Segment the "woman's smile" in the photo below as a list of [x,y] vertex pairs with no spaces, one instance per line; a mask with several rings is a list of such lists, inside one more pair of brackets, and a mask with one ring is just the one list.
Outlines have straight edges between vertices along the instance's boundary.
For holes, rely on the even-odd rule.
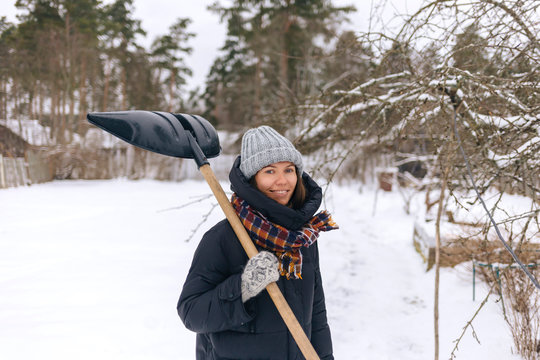
[[269,190],[272,194],[271,198],[282,204],[286,204],[289,202],[290,196],[289,197],[290,191],[288,190]]

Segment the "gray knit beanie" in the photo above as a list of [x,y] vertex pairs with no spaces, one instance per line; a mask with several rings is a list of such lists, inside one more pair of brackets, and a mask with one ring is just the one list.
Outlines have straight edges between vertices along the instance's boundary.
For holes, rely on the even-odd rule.
[[300,175],[303,171],[303,163],[301,154],[293,145],[290,141],[281,135],[275,130],[268,126],[260,126],[260,127],[248,130],[243,136],[242,141],[240,170],[248,180],[257,173],[261,169],[269,165],[277,162],[288,161],[294,163]]

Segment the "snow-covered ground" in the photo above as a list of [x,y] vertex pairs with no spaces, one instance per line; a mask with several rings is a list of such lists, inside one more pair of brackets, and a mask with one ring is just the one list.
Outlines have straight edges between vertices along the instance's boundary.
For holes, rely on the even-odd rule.
[[[206,183],[193,181],[173,182],[112,180],[108,181],[60,181],[27,187],[0,190],[0,359],[115,359],[194,359],[194,334],[186,330],[176,314],[176,302],[198,241],[204,231],[224,216],[217,208],[189,242],[185,240],[213,205],[210,197],[184,208],[172,209],[196,200],[211,193]],[[332,187],[327,194],[326,205],[340,226],[340,230],[322,234],[319,241],[329,320],[332,331],[336,359],[433,359],[433,320],[434,271],[428,272],[412,245],[413,217],[404,213],[400,195],[393,193],[378,193],[350,185]],[[441,269],[440,359],[448,359],[458,337],[486,294],[486,286],[477,285],[476,302],[472,302],[472,276],[466,266],[455,269]],[[456,359],[520,359],[512,353],[512,338],[493,295],[473,324],[480,344],[467,332],[460,344]]]

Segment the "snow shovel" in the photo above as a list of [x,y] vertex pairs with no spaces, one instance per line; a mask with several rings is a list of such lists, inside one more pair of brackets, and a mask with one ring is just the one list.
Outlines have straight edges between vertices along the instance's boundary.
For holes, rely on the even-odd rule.
[[[196,115],[180,114],[152,111],[124,111],[120,112],[98,112],[86,114],[89,122],[131,144],[147,150],[174,157],[194,159],[241,243],[249,258],[255,256],[258,252],[209,165],[207,158],[217,157],[221,150],[217,133],[210,123],[202,117]],[[320,359],[314,349],[276,283],[271,283],[266,288],[288,328],[305,358],[309,360]]]

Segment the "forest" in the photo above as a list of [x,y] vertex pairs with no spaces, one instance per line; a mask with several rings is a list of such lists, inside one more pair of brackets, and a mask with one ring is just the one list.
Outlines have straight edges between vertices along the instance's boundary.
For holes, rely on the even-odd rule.
[[[238,133],[249,127],[266,123],[285,133],[310,160],[313,175],[330,183],[347,179],[366,181],[372,172],[381,181],[386,176],[403,190],[405,201],[409,191],[424,191],[427,211],[432,210],[437,234],[437,249],[469,249],[461,256],[510,265],[516,260],[507,256],[487,216],[466,225],[444,207],[452,200],[462,212],[477,202],[480,195],[511,193],[530,199],[528,211],[510,215],[499,223],[510,246],[524,264],[538,264],[538,251],[531,245],[540,239],[540,38],[540,2],[533,0],[427,0],[409,15],[403,15],[398,29],[373,26],[373,32],[344,31],[338,26],[355,10],[354,6],[334,6],[330,0],[252,0],[216,1],[208,10],[218,14],[227,27],[226,39],[209,70],[204,88],[186,94],[185,83],[191,72],[184,61],[195,46],[189,18],[178,18],[166,34],[156,38],[148,49],[136,42],[137,34],[145,34],[140,20],[133,17],[133,0],[118,0],[105,4],[98,0],[17,0],[17,7],[26,11],[15,24],[0,17],[0,119],[32,119],[49,128],[49,148],[42,151],[58,161],[61,152],[70,154],[73,163],[70,172],[56,171],[55,178],[83,178],[112,177],[85,170],[74,170],[86,149],[73,142],[90,130],[85,118],[87,112],[142,109],[201,114],[219,130]],[[525,273],[509,265],[500,277],[486,271],[482,274],[506,303],[505,318],[512,330],[518,351],[526,359],[540,358],[540,291]],[[444,246],[439,231],[441,222],[472,227],[468,234],[457,236]],[[385,22],[375,6],[372,19],[374,25]],[[132,178],[146,177],[139,167],[126,175]],[[472,251],[466,241],[480,242]],[[10,156],[0,141],[1,154]],[[436,255],[436,269],[440,264],[440,255]],[[529,272],[539,274],[535,266]],[[97,157],[94,170],[100,167]]]

